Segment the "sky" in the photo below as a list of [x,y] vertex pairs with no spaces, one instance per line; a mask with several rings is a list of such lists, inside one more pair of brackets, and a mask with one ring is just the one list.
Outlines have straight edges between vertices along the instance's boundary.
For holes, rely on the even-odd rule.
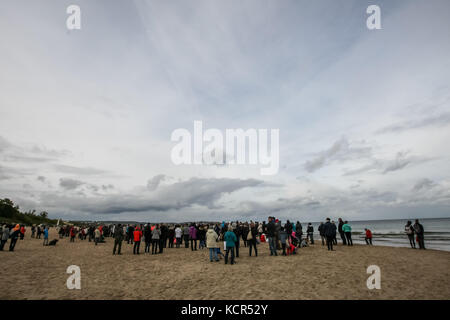
[[[0,198],[10,198],[24,210],[48,211],[50,217],[70,220],[149,221],[153,222],[254,220],[261,221],[269,216],[305,222],[341,217],[352,220],[440,217],[450,217],[450,5],[449,1],[271,0],[79,1],[5,0],[0,4]],[[181,127],[192,132],[195,120],[202,121],[205,129],[279,129],[279,172],[274,175],[261,175],[259,165],[176,165],[171,161],[172,132]],[[73,3],[81,8],[81,30],[68,30],[66,8]],[[381,29],[369,30],[366,25],[368,5],[377,4],[381,10]]]

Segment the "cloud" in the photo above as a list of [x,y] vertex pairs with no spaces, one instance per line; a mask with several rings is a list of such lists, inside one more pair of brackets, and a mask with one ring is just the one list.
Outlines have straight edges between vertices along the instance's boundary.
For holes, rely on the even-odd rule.
[[108,172],[105,170],[89,167],[78,167],[66,165],[54,165],[54,167],[56,171],[70,174],[85,175],[98,175],[103,174]]
[[61,178],[60,181],[60,186],[65,189],[68,190],[73,190],[86,183],[84,182],[69,178]]
[[153,178],[148,180],[147,187],[148,190],[153,191],[159,186],[160,182],[166,179],[166,177],[164,174],[160,174],[153,177]]
[[450,112],[446,112],[431,116],[416,120],[410,120],[387,126],[377,131],[378,134],[387,133],[396,133],[414,129],[429,127],[441,127],[446,126],[450,124]]
[[318,154],[316,158],[309,160],[304,164],[304,168],[310,173],[315,171],[335,161],[346,161],[352,159],[365,158],[371,155],[371,147],[352,147],[346,138],[342,138],[335,142],[330,148],[323,151]]
[[46,180],[47,179],[43,176],[39,176],[38,175],[37,180],[41,182],[45,182]]
[[436,183],[435,183],[431,180],[427,178],[423,178],[416,183],[413,188],[413,191],[427,190],[432,188],[436,186]]

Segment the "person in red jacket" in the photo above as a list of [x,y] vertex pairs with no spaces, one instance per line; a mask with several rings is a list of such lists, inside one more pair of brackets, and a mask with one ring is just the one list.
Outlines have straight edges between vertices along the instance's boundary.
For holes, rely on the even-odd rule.
[[75,237],[76,235],[75,228],[73,225],[70,229],[70,242],[75,242]]
[[366,228],[365,231],[366,237],[365,235],[365,240],[367,245],[372,245],[372,234],[371,230],[370,230]]
[[26,230],[24,226],[21,226],[20,231],[20,240],[23,240],[24,238],[24,237]]
[[137,226],[134,231],[133,233],[134,243],[133,250],[133,254],[139,254],[139,251],[141,239],[143,234],[139,226]]

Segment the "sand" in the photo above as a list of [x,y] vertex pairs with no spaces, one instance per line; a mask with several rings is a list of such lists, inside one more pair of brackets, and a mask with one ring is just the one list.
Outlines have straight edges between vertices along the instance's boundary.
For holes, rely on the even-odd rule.
[[[43,247],[42,240],[32,239],[28,233],[24,241],[18,240],[15,252],[0,252],[0,299],[450,299],[450,252],[374,246],[357,245],[350,247],[338,245],[335,252],[330,252],[320,244],[300,249],[298,255],[270,257],[267,243],[259,244],[259,257],[248,257],[248,249],[241,244],[240,255],[236,265],[226,265],[222,262],[209,262],[208,249],[193,251],[183,248],[169,248],[159,255],[143,254],[144,249],[142,244],[140,255],[132,255],[132,245],[123,244],[121,256],[112,256],[113,239],[109,238],[99,245],[76,239],[76,243],[70,243],[68,238],[61,239],[55,247]],[[81,269],[81,290],[67,290],[66,281],[69,276],[66,272],[68,265],[78,265]],[[366,270],[369,265],[378,265],[381,270],[381,289],[368,290],[366,283],[368,276]],[[56,238],[55,230],[51,230],[50,239]]]

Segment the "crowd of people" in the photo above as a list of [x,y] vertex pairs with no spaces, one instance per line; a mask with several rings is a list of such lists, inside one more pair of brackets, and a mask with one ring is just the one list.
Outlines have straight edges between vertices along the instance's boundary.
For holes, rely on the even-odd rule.
[[[277,256],[280,250],[282,256],[297,254],[297,249],[314,244],[314,227],[310,222],[306,227],[306,234],[303,233],[303,225],[298,221],[294,223],[287,220],[284,224],[274,217],[269,217],[267,222],[232,222],[212,223],[160,224],[141,224],[137,225],[125,224],[96,225],[92,224],[81,226],[69,225],[57,226],[56,230],[60,239],[69,238],[72,243],[77,239],[92,242],[96,245],[105,242],[105,238],[109,237],[114,238],[113,255],[122,255],[122,242],[133,245],[133,254],[140,254],[141,241],[144,242],[144,252],[154,255],[163,253],[165,248],[189,248],[193,251],[209,249],[209,258],[211,262],[218,261],[223,258],[226,264],[234,264],[240,255],[241,243],[247,248],[249,256],[258,256],[258,244],[262,242],[268,242],[271,256]],[[351,224],[339,218],[337,224],[328,217],[325,222],[321,222],[318,228],[322,246],[326,245],[329,251],[334,251],[337,244],[337,234],[339,234],[343,245],[353,246]],[[6,225],[0,226],[0,251],[3,251],[6,242],[10,239],[9,251],[14,251],[18,239],[24,239],[26,229],[24,225]],[[420,249],[425,249],[424,240],[424,229],[417,219],[414,225],[409,220],[404,228],[412,248],[416,248],[416,240]],[[49,245],[49,226],[33,225],[31,229],[31,238],[41,239],[43,237],[43,246]],[[364,238],[367,245],[372,245],[372,231],[366,228]],[[223,245],[224,252],[220,251]]]

